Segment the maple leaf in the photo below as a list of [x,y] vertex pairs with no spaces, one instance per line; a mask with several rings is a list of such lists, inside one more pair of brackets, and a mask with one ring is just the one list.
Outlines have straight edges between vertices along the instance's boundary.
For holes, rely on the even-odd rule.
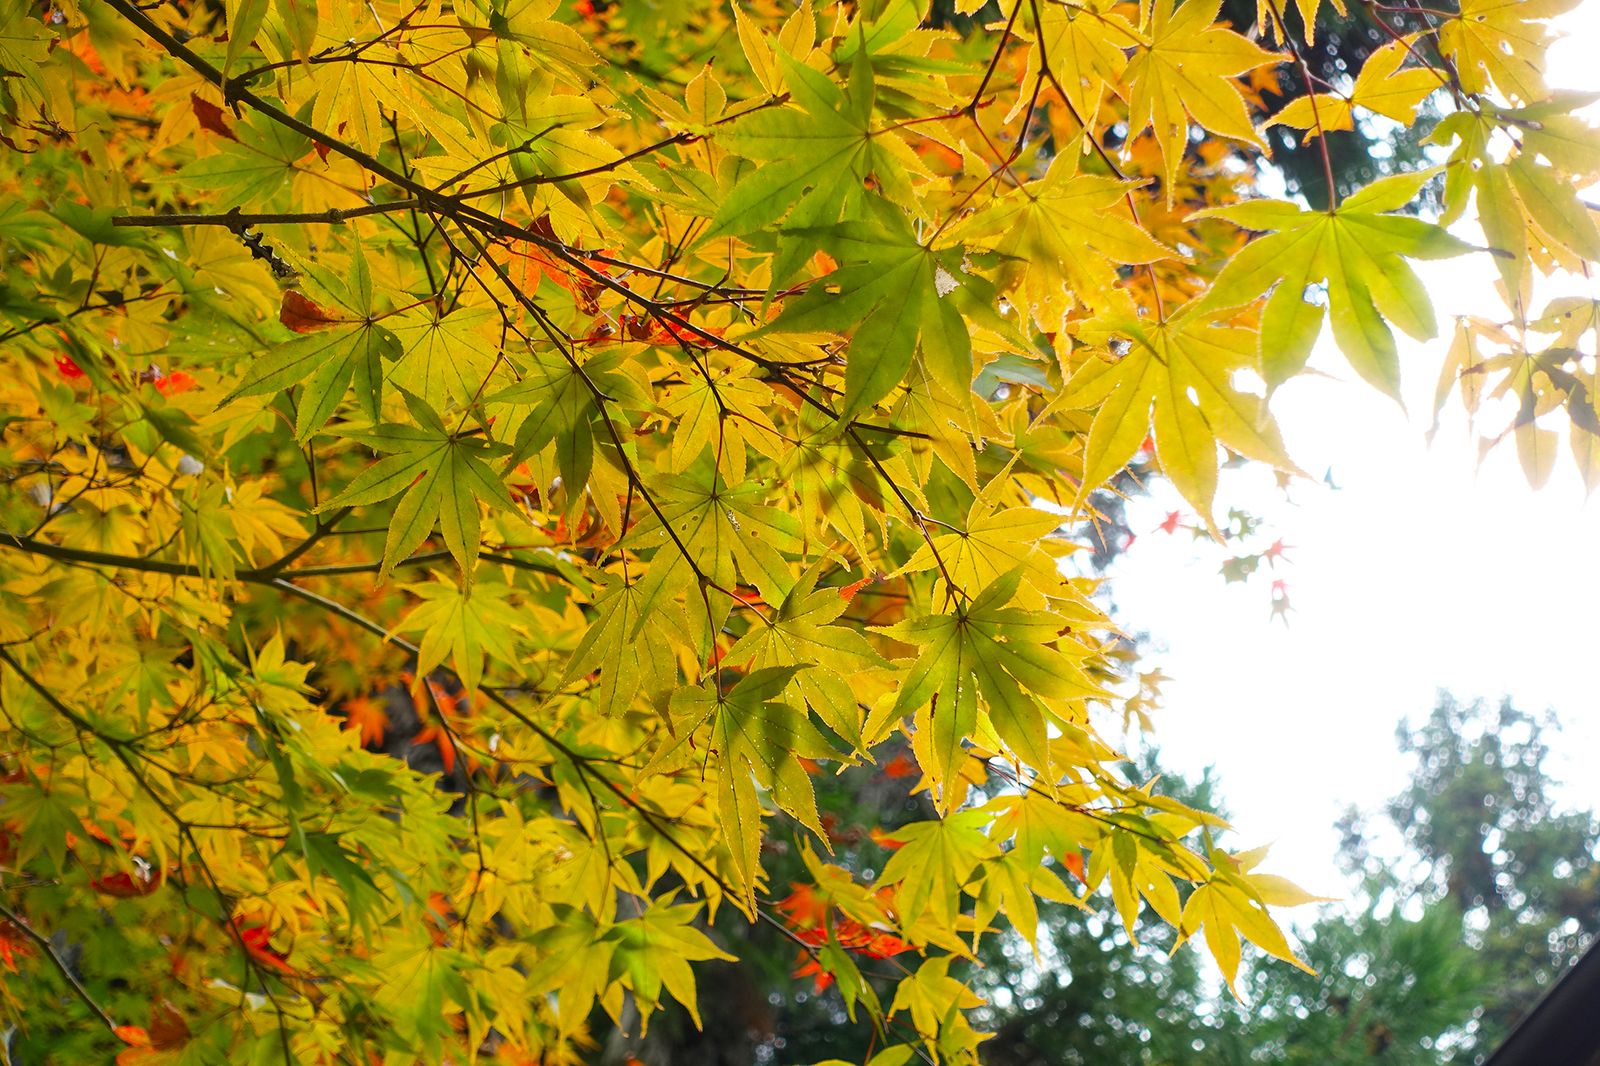
[[792,927],[802,930],[822,928],[832,909],[831,900],[817,893],[816,886],[810,884],[792,883],[790,895],[775,904]]
[[467,404],[482,391],[487,375],[496,362],[494,346],[485,343],[485,335],[499,320],[490,308],[457,308],[447,314],[440,314],[432,302],[397,314],[389,328],[399,342],[401,353],[387,376],[391,383],[423,400],[436,410],[444,411],[450,403]]
[[363,746],[374,747],[381,745],[390,723],[388,713],[381,698],[369,696],[357,696],[344,702],[342,706],[345,716],[345,728],[356,731]]
[[130,898],[148,895],[160,888],[164,880],[163,871],[151,869],[148,865],[136,861],[133,871],[119,871],[91,880],[90,884],[95,890],[116,898]]
[[33,952],[35,946],[14,923],[8,920],[0,923],[0,963],[9,971],[14,974],[18,972],[17,959],[29,957]]
[[[722,201],[705,239],[748,233],[787,216],[791,226],[827,226],[837,221],[847,205],[861,203],[863,182],[873,176],[888,190],[905,190],[904,156],[909,155],[893,133],[876,134],[870,125],[875,101],[872,70],[865,50],[852,63],[848,86],[842,89],[817,71],[780,52],[776,58],[791,97],[800,107],[767,109],[748,114],[717,136],[718,142],[748,159],[770,161],[745,175]],[[796,264],[807,256],[791,252],[789,259]]]
[[1280,929],[1270,918],[1262,893],[1242,877],[1220,878],[1196,888],[1184,905],[1178,929],[1184,939],[1202,932],[1231,992],[1239,996],[1235,981],[1240,961],[1240,937],[1244,937],[1273,956],[1291,964],[1308,973],[1314,972],[1296,956]]
[[716,959],[731,960],[735,957],[716,947],[706,935],[690,925],[701,909],[700,904],[683,904],[675,906],[657,905],[639,917],[615,925],[609,934],[616,942],[615,961],[645,1018],[659,1006],[662,992],[669,993],[687,1009],[698,1028],[700,1024],[695,982],[689,962]]
[[295,332],[308,333],[334,326],[346,321],[336,313],[319,305],[298,291],[291,289],[284,293],[279,314],[280,323]]
[[251,112],[234,126],[233,137],[223,143],[218,153],[193,160],[179,171],[183,183],[195,189],[214,190],[219,194],[216,203],[219,209],[260,207],[273,203],[289,188],[300,162],[312,149],[312,141],[303,134]]
[[294,968],[288,963],[288,954],[277,950],[272,946],[270,930],[259,924],[248,923],[236,918],[232,922],[240,942],[253,962],[261,965],[270,970],[285,974],[294,974]]
[[754,368],[743,363],[712,373],[692,375],[689,381],[673,390],[664,406],[673,434],[669,454],[672,473],[683,473],[710,447],[718,467],[732,484],[747,480],[747,441],[769,451],[769,442],[778,436],[778,431],[761,406],[771,393],[763,384],[749,376]]
[[[1100,111],[1106,95],[1121,85],[1128,60],[1126,49],[1137,46],[1148,47],[1148,39],[1118,10],[1114,0],[1090,0],[1081,4],[1032,4],[1027,0],[1013,0],[1001,6],[1006,18],[1020,5],[1028,24],[1037,39],[1029,51],[1024,83],[1031,84],[1041,76],[1047,63],[1058,75],[1056,87],[1065,94],[1076,116],[1091,121]],[[1020,94],[1006,120],[1015,119],[1026,107],[1026,99]]]
[[821,564],[808,570],[795,585],[768,624],[753,628],[738,640],[722,660],[727,667],[749,664],[752,669],[794,668],[788,690],[796,706],[809,706],[834,732],[854,746],[861,745],[861,716],[857,698],[846,679],[865,670],[886,662],[856,628],[833,624],[850,604],[833,589],[815,587],[822,568]]
[[[553,444],[557,469],[567,496],[566,514],[573,518],[584,502],[584,490],[595,470],[596,441],[609,438],[608,419],[617,419],[623,405],[641,410],[653,409],[654,403],[629,366],[628,352],[618,351],[591,355],[581,361],[552,350],[535,350],[522,372],[522,381],[485,397],[490,410],[510,410],[503,433],[512,437],[508,468]],[[594,393],[611,398],[603,411]]]
[[657,626],[650,625],[655,619],[642,600],[644,592],[638,582],[629,582],[615,576],[601,574],[605,589],[594,601],[595,616],[568,662],[562,684],[571,684],[598,668],[599,676],[594,698],[600,713],[614,717],[625,713],[642,689],[656,691],[676,680],[676,665],[670,647]]
[[926,913],[938,927],[951,928],[958,912],[961,891],[983,862],[999,857],[999,849],[985,832],[991,816],[982,810],[966,810],[935,820],[902,827],[896,834],[901,846],[891,855],[878,879],[878,885],[898,885],[894,901],[903,923],[914,923]]
[[302,386],[296,400],[296,436],[302,443],[327,424],[353,381],[363,410],[372,421],[378,418],[382,397],[383,363],[397,358],[401,352],[400,341],[389,329],[374,320],[374,291],[364,255],[358,247],[352,257],[349,287],[323,274],[319,279],[351,317],[340,321],[307,299],[285,300],[283,313],[293,328],[309,335],[276,346],[252,362],[243,379],[222,402],[247,397],[279,394],[295,386]]
[[1438,32],[1440,51],[1453,59],[1463,89],[1471,94],[1485,92],[1491,85],[1524,104],[1535,103],[1548,95],[1543,78],[1546,49],[1553,36],[1542,23],[1575,7],[1577,0],[1463,0],[1456,15],[1443,23]]
[[1409,203],[1432,174],[1428,171],[1385,178],[1352,195],[1331,211],[1304,211],[1280,201],[1256,201],[1198,212],[1195,217],[1220,217],[1247,228],[1275,231],[1255,240],[1222,269],[1200,306],[1223,309],[1245,303],[1274,288],[1262,315],[1261,373],[1272,388],[1301,371],[1320,330],[1325,308],[1304,298],[1308,288],[1325,282],[1334,337],[1354,369],[1372,384],[1399,399],[1398,352],[1385,318],[1420,340],[1436,335],[1432,302],[1406,258],[1446,258],[1470,251],[1470,246],[1432,223],[1391,213]]
[[[659,551],[640,587],[640,610],[648,612],[702,580],[714,584],[711,616],[704,619],[708,629],[702,644],[708,654],[709,637],[737,601],[750,605],[748,598],[736,600],[733,592],[742,582],[754,586],[765,603],[783,603],[794,580],[783,553],[799,549],[798,525],[790,514],[764,503],[765,489],[754,482],[731,488],[723,484],[713,468],[701,466],[687,474],[656,477],[650,487],[659,508],[637,523],[625,542],[632,546],[651,544]],[[670,527],[675,535],[666,537],[666,527]]]
[[884,765],[883,770],[884,775],[890,778],[903,778],[915,776],[919,776],[921,772],[915,761],[904,752],[898,752]]
[[399,633],[421,632],[416,671],[424,677],[447,658],[470,695],[476,693],[487,656],[507,665],[517,662],[515,639],[524,618],[506,601],[511,590],[496,581],[464,581],[459,584],[436,576],[432,582],[404,586],[423,601],[396,627]]
[[1191,0],[1174,9],[1174,0],[1154,0],[1149,18],[1149,45],[1136,47],[1126,69],[1130,137],[1152,128],[1163,159],[1168,202],[1189,141],[1190,119],[1213,133],[1263,147],[1249,116],[1244,99],[1230,79],[1278,61],[1278,57],[1232,31],[1214,24],[1222,0]]
[[902,1010],[908,1011],[918,1032],[930,1038],[938,1034],[936,1046],[942,1060],[965,1061],[975,1057],[977,1046],[982,1037],[965,1024],[961,1011],[983,1005],[984,1001],[962,982],[947,973],[954,956],[946,955],[925,960],[913,975],[900,983],[890,1009],[891,1016]]
[[516,507],[490,460],[509,451],[503,444],[448,430],[437,414],[419,400],[407,396],[407,407],[418,424],[385,423],[368,430],[345,430],[344,435],[387,455],[352,480],[345,488],[321,506],[320,510],[371,505],[402,494],[386,536],[381,573],[385,575],[420,544],[437,525],[464,575],[474,573],[481,541],[480,499],[509,512]]
[[752,337],[769,332],[815,332],[824,330],[851,335],[840,419],[849,419],[887,396],[906,374],[919,347],[934,377],[957,395],[967,395],[972,380],[972,358],[968,327],[951,294],[962,285],[960,249],[937,253],[921,244],[901,211],[878,198],[868,200],[868,219],[819,228],[784,231],[805,234],[840,263],[821,285],[814,283],[800,296],[785,301],[781,314]]
[[1081,338],[1093,342],[1121,336],[1132,342],[1127,352],[1108,367],[1072,381],[1059,402],[1066,406],[1099,404],[1085,450],[1085,468],[1080,500],[1130,461],[1153,425],[1156,452],[1164,472],[1209,524],[1217,480],[1219,442],[1245,456],[1292,471],[1276,426],[1260,398],[1236,389],[1232,375],[1256,364],[1257,335],[1248,330],[1216,325],[1217,311],[1208,311],[1203,305],[1188,305],[1164,321],[1152,323],[1125,313],[1101,315],[1080,329]]
[[1009,191],[951,229],[951,236],[1002,253],[1020,274],[1020,301],[1045,329],[1058,329],[1065,314],[1077,304],[1101,305],[1116,282],[1116,267],[1151,263],[1174,256],[1173,252],[1154,239],[1129,214],[1129,193],[1140,184],[1076,172],[1076,159],[1068,154],[1055,157],[1042,180]]
[[1354,129],[1356,107],[1360,107],[1405,124],[1413,120],[1422,101],[1445,84],[1436,70],[1426,67],[1399,68],[1414,49],[1410,38],[1394,41],[1374,51],[1363,64],[1348,95],[1318,93],[1297,97],[1278,112],[1265,125],[1283,124],[1310,131],[1312,137],[1324,131]]
[[1062,527],[1062,515],[1030,507],[997,507],[982,495],[974,501],[963,523],[928,539],[902,567],[906,573],[940,568],[941,573],[962,589],[984,588],[1014,569],[1022,567],[1032,587],[1050,588],[1057,570],[1056,557],[1072,549],[1068,542],[1047,540]]
[[[1279,36],[1286,40],[1290,31],[1282,20],[1282,15],[1276,0],[1258,0],[1257,23],[1268,38]],[[1296,9],[1300,15],[1305,42],[1310,45],[1315,43],[1317,20],[1322,0],[1296,0]],[[1332,6],[1343,17],[1347,12],[1344,0],[1332,0]]]
[[[950,783],[964,757],[964,742],[979,730],[978,696],[982,692],[985,718],[1018,758],[1045,773],[1049,768],[1046,709],[1039,697],[1063,699],[1087,695],[1096,689],[1063,653],[1049,646],[1063,628],[1054,614],[1008,606],[1017,595],[1023,572],[1020,567],[998,577],[967,603],[955,605],[954,611],[899,623],[883,630],[887,635],[924,647],[901,683],[887,716],[895,721],[916,711],[917,760],[934,781],[943,784],[944,809],[952,808],[957,793]],[[870,722],[866,735],[875,735]]]
[[758,875],[762,809],[754,788],[756,783],[770,790],[775,803],[821,838],[824,834],[817,813],[812,785],[799,758],[828,758],[837,754],[801,711],[781,701],[796,668],[772,667],[749,672],[725,692],[717,692],[715,676],[701,686],[677,690],[672,699],[672,712],[678,739],[655,757],[656,764],[677,752],[700,725],[710,722],[709,748],[719,769],[717,790],[719,811],[729,836],[727,843],[741,890],[752,903]]

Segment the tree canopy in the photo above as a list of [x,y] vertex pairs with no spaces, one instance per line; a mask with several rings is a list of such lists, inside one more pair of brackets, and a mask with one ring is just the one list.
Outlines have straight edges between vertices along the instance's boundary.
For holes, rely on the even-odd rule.
[[[1576,190],[1600,177],[1600,142],[1540,75],[1551,19],[1574,0],[1369,8],[1377,31],[1336,78],[1320,55],[1318,0],[1261,0],[1251,20],[1219,21],[1220,0],[783,3],[504,0],[0,1],[0,470],[0,962],[16,1044],[44,1062],[583,1062],[605,1027],[637,1035],[668,1007],[698,1024],[699,983],[742,949],[732,922],[778,931],[870,1039],[873,1066],[973,1062],[983,1039],[963,963],[1003,928],[1033,943],[1040,899],[1105,911],[1134,935],[1144,915],[1205,946],[1231,985],[1251,949],[1303,968],[1275,913],[1311,897],[1216,838],[1223,819],[1126,770],[1103,728],[1151,699],[1065,533],[1131,465],[1168,477],[1209,527],[1224,458],[1298,474],[1268,407],[1272,390],[1301,372],[1325,322],[1354,373],[1398,396],[1400,332],[1426,340],[1439,324],[1411,260],[1478,254],[1499,273],[1508,313],[1462,321],[1440,384],[1472,407],[1501,394],[1530,478],[1549,471],[1560,408],[1585,477],[1600,477],[1592,300],[1533,305],[1537,279],[1600,260],[1600,232]],[[1273,136],[1325,146],[1338,130],[1414,127],[1435,114],[1432,157],[1354,188],[1319,146],[1322,201],[1259,196]],[[884,776],[915,789],[904,818],[846,842],[818,790]],[[1489,248],[1442,228],[1471,212]],[[1443,217],[1413,213],[1429,188]]]

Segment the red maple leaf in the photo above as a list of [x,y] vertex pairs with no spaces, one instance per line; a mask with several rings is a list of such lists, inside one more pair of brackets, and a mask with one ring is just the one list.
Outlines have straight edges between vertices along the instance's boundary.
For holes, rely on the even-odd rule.
[[890,778],[903,778],[921,775],[920,768],[914,760],[903,751],[895,754],[883,767],[883,775]]
[[159,1049],[169,1049],[184,1046],[191,1038],[191,1032],[183,1016],[170,1001],[163,999],[153,1004],[151,1010],[151,1022],[148,1032],[152,1046]]
[[826,920],[832,904],[825,895],[818,894],[814,884],[791,883],[791,894],[776,905],[791,926],[798,929],[820,928]]
[[830,987],[833,982],[832,974],[823,969],[818,958],[808,955],[802,957],[802,964],[792,973],[795,978],[810,976],[814,977],[814,992],[821,993]]
[[18,956],[26,956],[32,953],[32,948],[24,933],[15,925],[8,921],[0,921],[0,963],[13,974],[18,972],[15,961]]
[[120,871],[90,881],[90,886],[97,891],[115,898],[130,898],[146,896],[154,892],[162,884],[163,878],[161,871],[139,866],[134,872]]
[[282,324],[295,332],[307,333],[327,328],[345,320],[338,315],[324,308],[297,291],[289,290],[284,293],[279,319]]
[[164,1052],[179,1049],[188,1043],[192,1035],[186,1021],[170,1002],[162,1000],[152,1005],[150,1026],[148,1030],[142,1027],[129,1025],[115,1027],[115,1035],[129,1046],[116,1057],[117,1066],[137,1066],[172,1061]]
[[257,924],[244,924],[236,917],[233,922],[239,940],[253,961],[267,968],[292,975],[295,971],[287,962],[287,954],[278,951],[272,947],[269,932],[264,926]]
[[231,140],[238,140],[226,123],[223,112],[220,106],[202,98],[197,94],[191,92],[191,106],[198,124],[201,128]]
[[864,954],[872,958],[881,959],[889,958],[899,954],[914,950],[912,945],[890,934],[884,933],[875,933],[859,950]]

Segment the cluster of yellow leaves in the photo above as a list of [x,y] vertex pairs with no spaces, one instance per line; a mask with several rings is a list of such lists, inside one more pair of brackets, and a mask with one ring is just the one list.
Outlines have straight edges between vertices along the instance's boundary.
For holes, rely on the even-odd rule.
[[[1143,717],[1148,700],[1118,695],[1119,638],[1088,580],[1068,576],[1066,528],[1144,451],[1208,520],[1224,455],[1294,471],[1254,375],[1273,388],[1300,371],[1325,319],[1356,371],[1393,393],[1400,365],[1390,326],[1431,337],[1433,308],[1406,261],[1468,250],[1438,226],[1403,213],[1433,172],[1391,176],[1322,211],[1247,197],[1265,123],[1327,132],[1374,115],[1406,123],[1434,90],[1454,96],[1444,198],[1453,217],[1474,197],[1509,293],[1600,253],[1593,222],[1573,190],[1600,173],[1589,131],[1536,78],[1550,4],[1489,5],[1379,48],[1346,91],[1323,85],[1269,117],[1258,102],[1305,47],[1266,0],[1262,35],[1219,24],[1216,0],[1010,4],[958,33],[913,0],[790,4],[240,0],[223,5],[62,4],[44,21],[19,0],[0,1],[0,134],[17,150],[0,163],[0,308],[5,488],[0,497],[0,854],[7,908],[62,939],[100,940],[67,1023],[17,1021],[83,1059],[132,987],[160,997],[164,1037],[204,1061],[579,1061],[601,1016],[624,1028],[675,1001],[697,1019],[695,966],[736,955],[735,923],[771,918],[774,855],[801,837],[806,877],[898,964],[897,977],[864,976],[832,926],[808,942],[816,965],[892,1044],[886,1060],[976,1061],[963,967],[1001,919],[1031,942],[1041,899],[1092,907],[1102,891],[1133,935],[1144,911],[1207,943],[1231,984],[1244,941],[1294,960],[1270,909],[1310,898],[1211,843],[1220,822],[1126,779],[1098,727],[1107,708]],[[1468,322],[1452,357],[1465,388],[1504,368],[1536,471],[1549,448],[1532,420],[1558,404],[1593,423],[1592,305],[1556,303],[1533,326],[1558,338],[1541,356],[1517,356],[1515,330]],[[925,817],[895,831],[886,862],[841,849],[830,860],[821,775],[869,775],[893,750],[909,750]]]

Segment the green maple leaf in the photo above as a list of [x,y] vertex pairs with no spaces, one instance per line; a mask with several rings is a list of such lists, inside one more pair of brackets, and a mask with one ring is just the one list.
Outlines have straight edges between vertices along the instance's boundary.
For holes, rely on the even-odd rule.
[[342,507],[367,506],[404,493],[394,511],[385,545],[381,574],[385,576],[438,526],[447,545],[464,574],[472,574],[481,542],[479,499],[513,513],[516,506],[489,460],[506,452],[506,446],[447,429],[436,413],[415,397],[405,397],[416,426],[388,422],[366,431],[348,431],[344,434],[378,451],[390,453],[357,476],[346,488],[319,508],[320,512]]
[[980,496],[974,501],[963,523],[948,523],[949,532],[938,532],[919,548],[901,570],[909,573],[937,568],[961,589],[983,588],[1019,566],[1043,588],[1057,568],[1055,558],[1037,545],[1062,526],[1061,515],[1028,507],[996,508],[992,502]]
[[[1049,768],[1047,714],[1038,696],[1066,698],[1089,692],[1080,672],[1058,651],[1048,646],[1061,632],[1061,620],[1053,614],[1008,606],[1016,595],[1024,572],[1020,567],[1000,576],[968,603],[955,605],[954,611],[899,623],[881,630],[891,637],[924,646],[902,683],[889,715],[893,720],[918,711],[917,728],[928,730],[932,764],[928,769],[937,780],[948,781],[962,762],[964,741],[979,731],[978,696],[982,694],[985,712],[996,733],[1018,758],[1042,772]],[[866,734],[875,735],[870,723]]]
[[781,51],[778,56],[795,108],[767,108],[745,116],[717,137],[718,143],[748,159],[773,162],[743,173],[725,200],[704,239],[747,234],[774,223],[792,211],[791,223],[804,226],[827,225],[837,221],[848,202],[860,200],[865,181],[872,176],[896,199],[909,199],[909,186],[893,134],[877,134],[870,128],[875,96],[870,59],[864,49],[857,53],[846,90]]
[[756,783],[769,790],[776,805],[824,839],[808,774],[800,759],[830,758],[837,755],[806,715],[782,699],[797,668],[791,666],[753,670],[725,692],[718,691],[715,676],[699,686],[681,689],[672,696],[671,709],[677,740],[652,760],[652,768],[682,748],[696,728],[710,722],[710,735],[706,743],[718,769],[717,791],[720,817],[739,884],[752,902],[755,883],[759,875],[762,807],[756,792]]
[[858,748],[861,742],[859,702],[846,679],[859,672],[885,663],[857,628],[831,624],[850,604],[838,589],[815,587],[823,565],[819,562],[802,576],[768,624],[755,625],[735,644],[722,661],[727,666],[739,666],[748,662],[756,668],[796,668],[787,693],[793,701],[809,706],[839,736]]
[[[514,431],[514,443],[505,465],[510,469],[553,443],[558,470],[566,493],[569,517],[582,502],[593,467],[597,440],[609,440],[606,413],[616,423],[621,421],[623,409],[650,410],[654,405],[649,394],[628,371],[628,355],[620,347],[576,363],[558,351],[532,350],[520,381],[486,398],[486,405],[509,405],[512,409],[506,432]],[[604,413],[594,394],[596,389],[611,401]]]
[[493,347],[485,343],[483,325],[499,319],[489,308],[459,308],[447,315],[439,315],[431,302],[396,315],[393,331],[404,351],[388,376],[392,383],[420,397],[437,410],[445,410],[451,401],[468,404],[478,392],[497,360]]
[[837,332],[851,335],[841,419],[848,419],[882,399],[904,378],[920,345],[929,373],[956,397],[969,396],[973,373],[971,341],[959,291],[983,283],[962,273],[960,248],[937,252],[919,242],[905,214],[879,198],[868,200],[868,218],[801,231],[838,261],[840,267],[798,297],[786,301],[782,313],[759,332]]
[[[175,177],[175,183],[185,188],[216,191],[221,197],[212,203],[216,210],[274,207],[280,194],[288,190],[299,161],[312,151],[313,142],[307,137],[255,112],[249,112],[234,127],[235,139],[223,141],[217,153],[188,163]],[[308,100],[297,116],[302,121],[309,120],[312,104]]]
[[660,618],[652,616],[641,604],[641,583],[612,575],[600,575],[610,587],[593,602],[596,615],[571,658],[561,684],[568,685],[598,669],[599,675],[592,697],[599,711],[614,718],[626,712],[641,689],[654,690],[676,681],[678,668],[670,646],[661,631]]
[[943,818],[903,826],[893,834],[900,845],[889,858],[877,883],[881,886],[900,884],[895,896],[896,908],[904,922],[912,923],[930,911],[933,923],[952,930],[960,913],[960,892],[983,862],[1001,857],[1000,849],[985,831],[993,817],[984,809],[962,810]]
[[367,860],[358,853],[350,850],[341,841],[340,836],[325,832],[308,832],[300,830],[293,836],[305,858],[308,873],[312,879],[325,875],[334,881],[345,895],[349,915],[353,925],[370,928],[373,908],[386,897],[367,869]]
[[663,901],[651,907],[639,917],[615,924],[606,936],[616,944],[610,968],[612,977],[625,978],[644,1019],[659,1007],[661,994],[664,990],[685,1007],[698,1029],[702,1025],[697,1006],[696,982],[690,963],[715,959],[732,961],[736,958],[716,947],[709,938],[689,924],[700,914],[701,904],[668,905]]
[[1302,370],[1321,327],[1324,308],[1304,299],[1307,288],[1327,282],[1327,309],[1337,342],[1354,369],[1370,383],[1399,399],[1398,349],[1386,319],[1416,339],[1429,339],[1436,334],[1435,316],[1425,288],[1405,258],[1444,259],[1472,249],[1440,227],[1415,218],[1389,214],[1411,201],[1434,170],[1385,178],[1352,195],[1332,211],[1304,211],[1282,201],[1256,201],[1198,212],[1193,217],[1221,217],[1248,229],[1276,231],[1250,243],[1226,264],[1201,304],[1222,309],[1248,303],[1276,284],[1263,313],[1261,332],[1262,373],[1270,388],[1282,383]]
[[404,586],[423,600],[397,628],[399,632],[422,632],[416,673],[422,677],[448,658],[469,692],[475,692],[481,678],[486,653],[503,664],[514,665],[518,659],[513,638],[525,619],[507,600],[509,587],[493,581],[456,583],[442,578],[429,582]]
[[727,594],[742,582],[752,585],[766,603],[782,603],[793,584],[793,575],[783,553],[797,553],[802,546],[798,523],[791,514],[764,503],[768,491],[757,481],[730,488],[709,464],[704,462],[685,475],[660,475],[649,484],[660,513],[649,512],[632,530],[624,544],[633,548],[651,546],[657,549],[640,589],[638,631],[658,608],[702,578],[715,586],[704,591],[713,617],[696,616],[708,626],[701,636],[708,640],[721,625],[735,601]]
[[277,346],[253,360],[242,381],[222,402],[244,397],[276,394],[301,385],[297,400],[296,439],[305,442],[326,424],[338,407],[353,379],[360,408],[369,420],[377,421],[381,405],[384,376],[383,363],[399,358],[403,347],[394,333],[375,319],[377,311],[371,276],[358,242],[351,251],[351,280],[347,286],[323,270],[314,270],[312,275],[349,316],[318,319],[317,326],[331,322],[330,326]]
[[1153,238],[1128,215],[1127,199],[1138,183],[1078,173],[1072,156],[1056,156],[1043,179],[1005,193],[951,229],[950,236],[993,249],[1008,259],[1008,269],[1021,275],[1021,297],[1035,310],[1056,309],[1042,320],[1055,321],[1072,301],[1098,306],[1115,283],[1119,266],[1151,263],[1172,257],[1174,253]]

